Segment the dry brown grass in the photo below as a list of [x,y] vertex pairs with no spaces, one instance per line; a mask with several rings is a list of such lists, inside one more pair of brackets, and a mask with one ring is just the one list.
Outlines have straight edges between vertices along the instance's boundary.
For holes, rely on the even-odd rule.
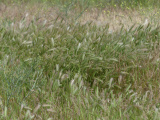
[[109,29],[113,31],[117,31],[116,30],[121,28],[123,24],[126,29],[130,28],[134,23],[135,25],[136,26],[144,23],[147,18],[150,23],[152,18],[152,23],[154,22],[158,23],[159,15],[158,10],[140,10],[142,11],[136,10],[123,10],[119,8],[115,9],[108,8],[102,9],[101,10],[97,8],[91,8],[88,10],[84,11],[82,15],[81,16],[80,13],[81,11],[77,9],[75,10],[70,10],[67,15],[67,17],[64,12],[65,11],[60,10],[60,8],[54,6],[52,7],[47,6],[40,4],[33,5],[29,4],[25,5],[14,5],[16,4],[11,5],[7,5],[1,4],[0,7],[0,17],[1,19],[5,19],[6,18],[11,20],[15,20],[15,23],[19,23],[20,19],[21,21],[25,15],[28,14],[27,20],[26,23],[30,23],[35,17],[38,21],[38,23],[43,23],[46,19],[48,24],[52,24],[54,20],[58,17],[59,22],[60,21],[63,19],[64,20],[63,22],[69,23],[74,21],[76,17],[80,15],[80,16],[78,19],[79,22],[83,24],[87,23],[88,22],[92,22],[92,24],[94,24],[98,26],[102,26],[108,24],[109,24],[110,28]]

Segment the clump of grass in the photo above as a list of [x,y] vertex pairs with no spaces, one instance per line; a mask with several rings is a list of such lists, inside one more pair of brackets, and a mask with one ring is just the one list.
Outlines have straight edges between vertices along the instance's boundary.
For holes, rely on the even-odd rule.
[[57,19],[49,22],[46,20],[40,23],[35,17],[30,23],[26,23],[27,15],[18,23],[14,23],[11,19],[1,20],[0,33],[0,80],[0,118],[5,119],[88,119],[159,119],[159,113],[159,47],[160,31],[159,26],[149,24],[148,22],[142,25],[134,25],[127,29],[122,26],[121,29],[112,32],[109,30],[110,26],[109,24],[102,26],[97,26],[91,23],[81,24],[74,20],[66,24],[63,20],[59,21],[57,16]]

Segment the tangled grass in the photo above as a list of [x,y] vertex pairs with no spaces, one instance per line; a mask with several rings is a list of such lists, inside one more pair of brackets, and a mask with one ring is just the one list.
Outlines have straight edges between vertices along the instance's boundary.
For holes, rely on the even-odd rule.
[[99,26],[91,22],[82,24],[74,19],[74,20],[66,22],[66,20],[58,17],[49,21],[46,19],[40,20],[36,17],[30,18],[28,13],[17,22],[12,19],[2,19],[0,23],[0,87],[0,119],[46,119],[50,120],[55,119],[97,119],[95,120],[104,119],[159,119],[160,115],[159,108],[160,71],[159,50],[160,31],[158,23],[133,24],[127,28],[123,24],[120,28],[113,31],[110,30],[110,24],[106,24]]

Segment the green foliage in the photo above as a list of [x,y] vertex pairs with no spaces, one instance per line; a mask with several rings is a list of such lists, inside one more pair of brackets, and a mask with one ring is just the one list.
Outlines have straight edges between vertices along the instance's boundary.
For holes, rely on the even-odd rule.
[[152,7],[150,6],[155,7],[153,6],[159,7],[160,3],[160,0],[1,0],[1,2],[9,4],[12,3],[20,3],[18,4],[23,3],[49,3],[49,5],[59,5],[59,7],[63,7],[62,6],[65,8],[70,9],[70,8],[79,6],[83,8],[87,7],[85,6],[87,5],[101,8],[113,6],[114,7],[118,6],[124,8],[130,8],[135,9],[137,7]]
[[122,27],[121,29],[114,32],[109,31],[109,25],[105,25],[100,27],[90,23],[83,25],[74,20],[70,23],[64,24],[63,21],[54,21],[49,24],[37,24],[37,20],[33,20],[28,26],[25,22],[25,18],[16,26],[13,25],[11,20],[2,20],[0,28],[0,118],[3,119],[72,119],[85,119],[89,120],[98,119],[159,119],[159,90],[159,84],[160,76],[159,53],[160,31],[159,26],[147,25],[132,26],[127,30]]

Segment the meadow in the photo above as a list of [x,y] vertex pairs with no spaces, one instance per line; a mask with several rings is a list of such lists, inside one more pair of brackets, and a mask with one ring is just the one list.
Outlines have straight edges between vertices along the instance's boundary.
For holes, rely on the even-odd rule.
[[92,120],[159,120],[160,118],[160,36],[160,31],[159,20],[160,12],[159,8],[160,4],[160,0],[149,0],[151,1],[141,0],[130,1],[124,0],[87,0],[58,0],[53,1],[51,0],[21,0],[5,0],[0,2],[0,119],[4,120]]

